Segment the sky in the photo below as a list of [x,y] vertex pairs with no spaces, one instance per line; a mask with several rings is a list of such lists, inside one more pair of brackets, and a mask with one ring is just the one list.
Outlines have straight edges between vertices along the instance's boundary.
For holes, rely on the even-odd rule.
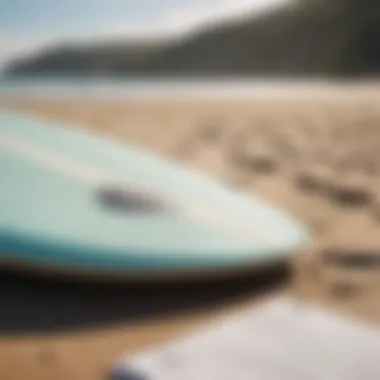
[[185,33],[203,24],[216,19],[231,17],[249,12],[257,12],[287,0],[0,0],[0,67],[10,59],[22,54],[27,54],[54,42],[66,40],[80,40],[89,41],[104,38],[109,38],[129,36],[157,36],[161,35]]

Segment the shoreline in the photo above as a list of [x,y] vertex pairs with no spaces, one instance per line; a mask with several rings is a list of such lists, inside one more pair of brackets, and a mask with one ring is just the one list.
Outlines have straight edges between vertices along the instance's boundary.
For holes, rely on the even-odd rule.
[[74,78],[40,78],[0,79],[0,101],[12,99],[17,101],[21,98],[30,99],[37,99],[41,101],[68,101],[72,100],[106,102],[128,102],[132,101],[145,102],[161,102],[218,101],[236,102],[234,101],[282,100],[291,98],[296,101],[315,100],[336,100],[342,98],[346,100],[350,98],[376,97],[380,92],[380,82],[376,80],[321,80],[273,79],[263,80],[251,78],[223,79],[208,80],[185,78],[179,80],[154,78],[146,80],[126,77],[125,81],[115,78],[93,78],[78,80]]

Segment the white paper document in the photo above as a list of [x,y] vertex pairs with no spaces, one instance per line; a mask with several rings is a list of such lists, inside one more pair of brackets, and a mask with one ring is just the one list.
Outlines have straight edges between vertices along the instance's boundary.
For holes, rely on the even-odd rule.
[[380,380],[380,328],[355,321],[316,307],[311,306],[286,298],[280,298],[272,301],[236,316],[221,321],[180,342],[152,350],[136,357],[128,357],[119,362],[111,376],[112,380]]

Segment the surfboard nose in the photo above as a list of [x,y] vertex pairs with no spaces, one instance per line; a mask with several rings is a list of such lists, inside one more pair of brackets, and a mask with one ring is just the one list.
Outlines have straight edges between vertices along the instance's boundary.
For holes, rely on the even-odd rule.
[[278,229],[279,227],[278,245],[282,247],[285,252],[298,251],[305,249],[310,243],[310,236],[309,232],[303,224],[295,218],[283,215],[278,218]]

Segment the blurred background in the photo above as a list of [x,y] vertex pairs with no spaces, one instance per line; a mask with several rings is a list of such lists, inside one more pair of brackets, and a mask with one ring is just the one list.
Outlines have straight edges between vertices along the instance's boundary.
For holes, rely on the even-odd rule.
[[205,287],[194,284],[174,288],[160,284],[149,287],[68,284],[5,272],[0,275],[0,378],[5,380],[22,379],[102,379],[121,354],[131,353],[174,338],[195,328],[225,311],[244,307],[274,294],[289,292],[295,296],[376,323],[380,323],[380,84],[380,2],[371,0],[85,0],[0,0],[0,103],[2,107],[37,115],[103,136],[138,145],[204,172],[237,191],[250,195],[259,194],[303,221],[311,231],[313,243],[309,251],[296,256],[291,264],[261,276],[254,275]]
[[380,59],[378,40],[379,32],[379,4],[369,0],[307,0],[215,0],[199,1],[181,0],[131,1],[113,0],[95,3],[91,0],[84,0],[79,3],[70,0],[64,3],[40,0],[28,1],[19,0],[13,1],[2,0],[0,52],[2,64],[8,76],[67,76],[123,78],[128,77],[201,77],[212,78],[249,76],[254,77],[290,77],[370,78],[378,74]]

